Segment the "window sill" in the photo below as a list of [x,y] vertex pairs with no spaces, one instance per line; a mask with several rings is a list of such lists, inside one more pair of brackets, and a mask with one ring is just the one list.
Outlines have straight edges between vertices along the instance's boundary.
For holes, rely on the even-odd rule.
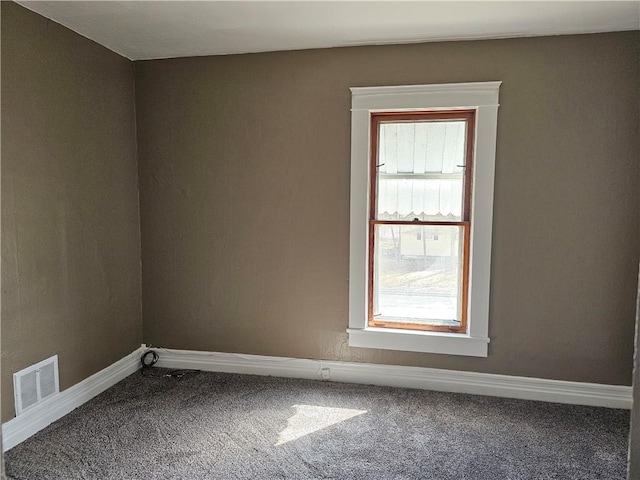
[[349,335],[349,346],[358,347],[442,354],[482,357],[487,357],[489,338],[472,337],[468,335],[450,333],[417,331],[383,328],[370,328],[361,329],[355,328],[346,329]]

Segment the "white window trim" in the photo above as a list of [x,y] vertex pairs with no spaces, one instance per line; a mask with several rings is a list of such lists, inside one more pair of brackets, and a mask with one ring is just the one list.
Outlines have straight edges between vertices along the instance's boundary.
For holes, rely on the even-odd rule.
[[[501,81],[472,83],[351,88],[352,98],[350,236],[349,325],[349,346],[421,352],[486,357],[488,353],[488,343],[491,246],[498,98]],[[470,263],[468,327],[466,334],[445,333],[369,327],[367,323],[367,294],[368,224],[370,149],[370,118],[372,112],[430,110],[446,110],[451,109],[476,109],[475,153],[473,167],[472,211]]]

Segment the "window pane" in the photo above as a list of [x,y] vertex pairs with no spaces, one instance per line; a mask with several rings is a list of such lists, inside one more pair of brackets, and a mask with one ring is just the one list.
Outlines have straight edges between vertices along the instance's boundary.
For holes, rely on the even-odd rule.
[[460,326],[461,320],[463,226],[419,226],[375,225],[373,321],[379,321],[444,326]]
[[417,218],[423,221],[456,221],[461,220],[464,190],[464,176],[466,121],[446,121],[381,123],[379,127],[379,138],[377,184],[377,206],[376,213],[378,219],[395,219],[404,220]]

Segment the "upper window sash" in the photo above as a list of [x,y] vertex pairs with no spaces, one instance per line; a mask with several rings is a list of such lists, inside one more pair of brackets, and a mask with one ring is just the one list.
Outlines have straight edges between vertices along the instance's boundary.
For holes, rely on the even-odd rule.
[[[374,220],[456,223],[471,221],[471,192],[473,169],[473,154],[475,123],[475,110],[456,110],[452,111],[424,111],[412,113],[398,112],[371,113],[371,162],[369,169],[371,173],[369,219]],[[428,191],[438,187],[443,182],[452,188],[453,193],[447,193],[445,201],[450,210],[443,212],[428,204]],[[406,191],[410,187],[415,190],[410,201],[407,197]],[[442,152],[441,156],[428,152],[435,149]]]

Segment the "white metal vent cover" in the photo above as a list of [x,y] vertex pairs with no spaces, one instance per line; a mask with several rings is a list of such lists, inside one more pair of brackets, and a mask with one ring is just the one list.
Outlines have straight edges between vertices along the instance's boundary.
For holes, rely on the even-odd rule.
[[16,415],[20,414],[37,404],[41,401],[59,392],[58,356],[55,355],[51,357],[13,374]]

